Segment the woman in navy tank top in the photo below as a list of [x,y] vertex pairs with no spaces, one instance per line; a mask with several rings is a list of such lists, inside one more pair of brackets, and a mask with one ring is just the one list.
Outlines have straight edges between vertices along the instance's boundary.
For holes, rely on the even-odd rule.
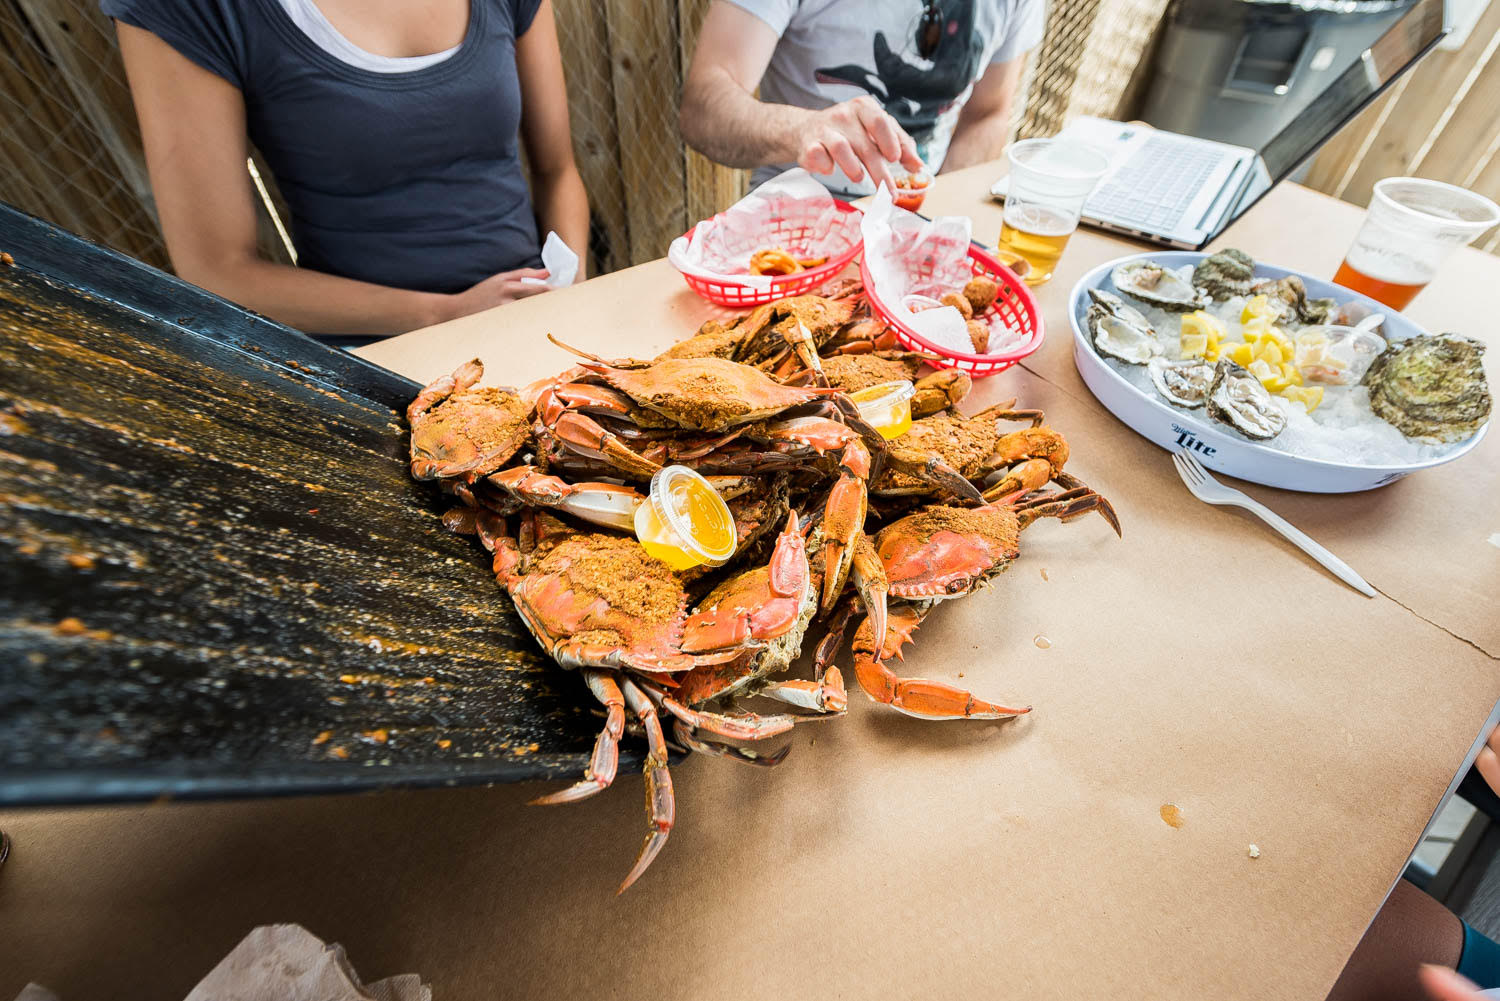
[[[139,118],[159,216],[174,266],[181,277],[292,326],[320,334],[387,335],[467,314],[546,289],[520,279],[540,276],[539,235],[553,229],[582,259],[589,234],[587,197],[573,158],[562,67],[550,0],[102,0],[101,9],[117,21],[120,45]],[[298,268],[269,262],[256,256],[255,191],[245,166],[250,142],[263,154],[288,204]],[[531,192],[521,168],[521,143],[530,166]]]

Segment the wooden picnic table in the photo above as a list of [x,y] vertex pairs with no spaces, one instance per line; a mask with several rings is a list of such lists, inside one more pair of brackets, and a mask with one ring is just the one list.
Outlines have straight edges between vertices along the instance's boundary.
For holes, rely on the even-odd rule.
[[[1039,523],[1023,535],[1021,559],[994,586],[932,614],[900,668],[1035,705],[1032,715],[1006,723],[930,723],[899,716],[854,694],[847,718],[798,728],[789,760],[769,771],[698,756],[674,768],[679,825],[655,866],[626,896],[612,896],[643,835],[640,777],[623,775],[611,792],[570,808],[527,808],[537,785],[349,797],[0,814],[18,847],[0,878],[0,903],[13,918],[0,944],[0,995],[29,976],[70,997],[179,995],[255,923],[295,921],[344,946],[363,975],[419,971],[440,997],[734,997],[1321,998],[1333,982],[1488,723],[1500,694],[1499,547],[1500,441],[1493,434],[1465,459],[1360,495],[1324,496],[1245,487],[1356,567],[1381,594],[1361,597],[1247,515],[1200,505],[1179,483],[1167,455],[1119,423],[1090,396],[1073,367],[1065,298],[1077,275],[1138,245],[1084,230],[1073,238],[1054,281],[1039,290],[1049,336],[1036,356],[975,388],[972,409],[1015,395],[1069,437],[1072,471],[1113,500],[1125,533],[1117,540],[1101,519]],[[716,313],[662,260],[362,349],[363,356],[422,382],[477,354],[495,383],[523,383],[570,363],[544,333],[607,355],[650,355]],[[1331,275],[1359,222],[1360,210],[1286,183],[1218,241],[1280,265]],[[1488,300],[1500,281],[1500,260],[1465,249],[1408,311],[1422,325],[1494,341]],[[1001,212],[984,194],[999,168],[990,164],[938,177],[923,211],[972,215],[979,240],[996,238]],[[1181,809],[1181,827],[1163,823],[1164,804]]]

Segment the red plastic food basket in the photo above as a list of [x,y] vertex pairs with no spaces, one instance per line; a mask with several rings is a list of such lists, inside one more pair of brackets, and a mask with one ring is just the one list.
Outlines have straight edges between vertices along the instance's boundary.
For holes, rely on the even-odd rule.
[[[862,240],[857,240],[843,252],[821,265],[788,275],[774,278],[767,289],[759,289],[730,280],[712,280],[682,272],[685,281],[698,294],[711,302],[732,307],[747,307],[768,303],[815,289],[838,274],[858,256],[862,248]],[[781,203],[771,217],[764,238],[764,247],[782,247],[794,256],[803,256],[817,235],[812,228],[822,214],[807,201],[789,201]],[[833,200],[837,211],[842,214],[854,213],[856,221],[862,214],[861,210],[845,202]],[[690,239],[697,226],[684,235]]]
[[[997,319],[1025,336],[1023,342],[1001,353],[983,355],[951,351],[927,340],[906,324],[896,320],[874,289],[865,263],[861,262],[861,277],[873,311],[909,350],[928,352],[939,356],[938,367],[956,368],[967,372],[974,378],[986,377],[1007,369],[1039,348],[1044,338],[1044,324],[1036,299],[1031,291],[1012,271],[983,249],[971,244],[967,251],[970,273],[991,278],[1000,286],[995,301],[981,314],[975,314],[991,322]],[[907,261],[917,279],[930,277],[934,269],[934,258],[929,256]]]

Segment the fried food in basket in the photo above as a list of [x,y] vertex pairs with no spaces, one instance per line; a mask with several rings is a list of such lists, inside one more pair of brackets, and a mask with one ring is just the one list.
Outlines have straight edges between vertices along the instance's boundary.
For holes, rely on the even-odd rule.
[[983,354],[987,352],[990,338],[990,329],[983,321],[970,319],[966,324],[970,339],[976,354]]
[[994,302],[998,295],[999,289],[998,284],[993,280],[983,276],[975,276],[962,288],[963,295],[973,307],[974,312],[983,312]]
[[783,247],[761,249],[750,256],[749,273],[756,275],[782,276],[796,273],[806,269],[819,266],[827,262],[827,257],[796,258]]
[[963,295],[957,292],[948,292],[941,296],[939,300],[941,304],[955,307],[967,322],[973,318],[975,310],[969,300]]

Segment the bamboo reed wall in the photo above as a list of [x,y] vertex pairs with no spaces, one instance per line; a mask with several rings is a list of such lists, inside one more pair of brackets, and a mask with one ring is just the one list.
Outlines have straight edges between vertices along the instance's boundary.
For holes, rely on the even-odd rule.
[[[554,0],[578,164],[592,201],[591,273],[601,273],[660,257],[673,237],[739,198],[746,189],[748,172],[719,167],[683,146],[676,122],[680,89],[709,0]],[[155,218],[138,132],[111,25],[98,11],[96,0],[0,0],[0,198],[99,242],[162,267],[168,263]],[[1017,103],[1015,126],[1025,135],[1051,134],[1069,114],[1114,114],[1166,0],[1055,0],[1047,37],[1028,72],[1028,99]],[[261,247],[273,259],[289,260],[268,214],[263,213]]]

